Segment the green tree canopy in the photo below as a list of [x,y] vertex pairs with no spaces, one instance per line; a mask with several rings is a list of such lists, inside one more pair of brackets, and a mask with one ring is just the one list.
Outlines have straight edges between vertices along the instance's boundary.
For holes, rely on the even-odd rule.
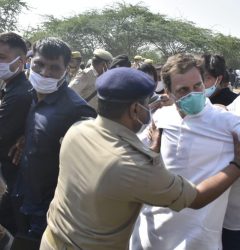
[[226,63],[229,68],[240,68],[240,39],[230,36],[225,36],[219,33],[215,35],[214,38],[212,45],[212,52],[218,54],[218,53],[224,56]]
[[24,8],[28,8],[26,2],[19,0],[0,0],[0,32],[8,31],[12,31],[17,30],[17,20],[18,16]]
[[32,41],[48,36],[57,36],[69,43],[73,50],[80,50],[86,60],[90,58],[94,49],[99,47],[107,49],[115,56],[119,54],[128,54],[132,59],[134,55],[141,53],[146,56],[151,56],[155,61],[162,62],[171,55],[182,52],[188,52],[201,54],[206,52],[213,53],[218,53],[224,55],[228,63],[235,68],[240,68],[240,62],[236,56],[240,54],[240,40],[237,38],[220,34],[215,34],[210,30],[197,27],[194,23],[176,19],[170,19],[159,13],[153,13],[146,7],[139,4],[135,5],[127,4],[122,2],[104,8],[101,10],[91,10],[72,17],[59,19],[52,16],[47,16],[45,21],[40,26],[25,33],[25,36]]

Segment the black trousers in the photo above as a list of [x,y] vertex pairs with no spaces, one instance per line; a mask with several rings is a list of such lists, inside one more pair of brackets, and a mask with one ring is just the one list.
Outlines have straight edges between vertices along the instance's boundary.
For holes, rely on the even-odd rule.
[[240,250],[240,231],[234,231],[223,228],[222,235],[223,250]]
[[12,235],[15,235],[17,231],[17,222],[16,213],[19,209],[21,201],[21,199],[12,199],[11,195],[8,193],[6,193],[3,198],[0,204],[0,224],[6,228]]
[[16,235],[15,234],[17,230],[16,220],[17,220],[16,216],[16,212],[18,211],[21,204],[21,200],[23,200],[19,197],[16,197],[12,198],[12,194],[14,187],[16,184],[19,168],[11,163],[10,161],[6,159],[5,161],[1,160],[0,165],[0,171],[1,179],[2,177],[7,185],[7,193],[5,193],[0,203],[0,224],[4,226],[12,235]]
[[43,234],[46,228],[47,224],[46,215],[39,216],[37,215],[25,215],[20,212],[19,214],[17,223],[18,229],[17,235],[20,236],[37,240],[41,240]]

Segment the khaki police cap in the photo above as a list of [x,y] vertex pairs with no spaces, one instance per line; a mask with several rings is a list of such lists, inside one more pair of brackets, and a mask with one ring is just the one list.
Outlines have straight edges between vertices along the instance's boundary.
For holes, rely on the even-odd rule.
[[153,64],[153,60],[151,59],[146,59],[145,58],[144,63],[149,64]]
[[113,59],[113,57],[111,53],[103,49],[95,49],[95,52],[94,50],[93,55],[98,57],[106,61],[110,61],[110,63]]
[[81,58],[81,53],[78,51],[73,51],[71,54],[71,58],[74,59]]
[[106,101],[119,102],[130,102],[135,100],[144,99],[149,96],[153,94],[155,87],[155,82],[145,73],[139,70],[133,68],[125,67],[119,67],[110,70],[99,76],[96,81],[96,87],[98,94],[98,98]]
[[142,60],[142,56],[138,55],[137,54],[134,58],[134,60]]

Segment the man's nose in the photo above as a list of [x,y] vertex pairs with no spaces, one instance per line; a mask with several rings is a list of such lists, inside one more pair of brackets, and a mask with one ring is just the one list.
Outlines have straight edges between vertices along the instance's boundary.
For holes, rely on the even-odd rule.
[[51,78],[51,70],[50,70],[47,68],[42,68],[40,72],[39,72],[41,76],[48,78]]

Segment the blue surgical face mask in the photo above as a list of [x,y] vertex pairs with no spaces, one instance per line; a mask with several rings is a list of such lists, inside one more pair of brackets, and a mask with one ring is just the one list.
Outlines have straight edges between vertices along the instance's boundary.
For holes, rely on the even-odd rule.
[[213,85],[210,87],[209,88],[205,88],[205,94],[207,97],[211,97],[213,95],[217,88],[217,86],[218,76],[214,84],[215,85]]
[[177,106],[178,106],[180,111],[187,115],[193,115],[197,114],[202,111],[205,105],[206,98],[205,93],[206,92],[192,92],[190,93],[176,101]]

